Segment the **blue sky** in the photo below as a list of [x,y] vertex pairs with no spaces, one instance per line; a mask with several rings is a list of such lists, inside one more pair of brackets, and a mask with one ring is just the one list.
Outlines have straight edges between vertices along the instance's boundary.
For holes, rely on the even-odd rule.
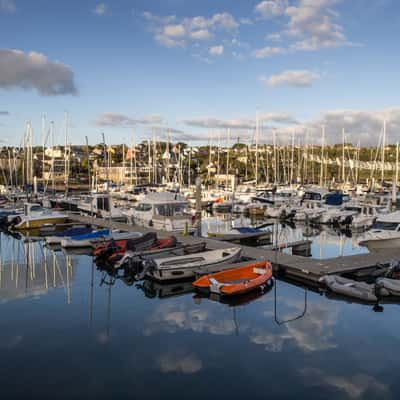
[[0,139],[5,144],[18,144],[23,136],[26,121],[32,121],[36,143],[40,141],[41,116],[54,121],[58,142],[62,137],[63,113],[67,110],[71,119],[70,140],[74,143],[84,143],[84,135],[88,136],[91,143],[99,142],[102,131],[110,143],[129,142],[133,137],[138,141],[153,135],[164,139],[168,127],[172,140],[184,139],[191,142],[206,141],[212,130],[214,136],[226,137],[228,127],[231,136],[249,140],[254,136],[255,115],[258,110],[261,123],[260,140],[270,141],[272,127],[283,135],[295,129],[300,139],[306,130],[318,141],[322,124],[326,127],[328,141],[335,142],[344,127],[351,141],[361,140],[362,144],[375,144],[378,140],[383,119],[387,120],[389,140],[396,140],[400,122],[398,65],[400,56],[397,43],[400,32],[400,3],[394,0],[296,0],[246,1],[206,0],[112,1],[0,0]]

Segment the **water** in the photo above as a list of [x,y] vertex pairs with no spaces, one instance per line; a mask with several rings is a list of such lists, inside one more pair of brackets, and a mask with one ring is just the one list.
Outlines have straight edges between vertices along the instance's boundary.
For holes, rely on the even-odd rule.
[[234,305],[197,297],[189,285],[163,286],[147,283],[145,287],[129,286],[120,279],[112,280],[96,269],[89,256],[53,253],[37,244],[28,244],[1,235],[0,330],[0,386],[3,399],[30,398],[63,398],[107,399],[111,398],[166,399],[266,399],[397,399],[400,394],[398,375],[400,364],[397,350],[400,343],[397,304],[383,304],[383,313],[374,312],[372,306],[355,304],[328,298],[312,291],[281,281],[266,293],[243,298]]
[[[362,232],[357,233],[341,232],[330,227],[326,226],[311,227],[303,224],[286,224],[276,223],[263,229],[271,232],[271,242],[275,245],[280,245],[283,253],[291,253],[291,249],[285,249],[285,244],[305,240],[311,240],[310,257],[320,259],[357,254],[363,254],[368,253],[368,249],[358,245],[357,239]],[[220,214],[212,216],[205,214],[202,221],[202,232],[203,236],[207,236],[207,231],[216,232],[227,232],[234,226],[249,226],[253,227],[262,225],[268,220],[260,219],[252,219],[242,216],[233,216],[229,214]]]

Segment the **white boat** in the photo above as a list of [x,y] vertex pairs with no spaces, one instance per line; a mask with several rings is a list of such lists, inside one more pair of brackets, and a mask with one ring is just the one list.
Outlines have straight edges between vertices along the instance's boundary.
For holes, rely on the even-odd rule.
[[396,223],[386,223],[384,224],[380,223],[380,228],[375,228],[368,231],[363,234],[358,240],[359,245],[367,247],[370,251],[378,251],[383,249],[387,249],[400,247],[400,224]]
[[193,232],[195,228],[192,221],[192,216],[188,209],[188,203],[183,197],[178,194],[169,192],[148,193],[139,203],[137,207],[123,213],[135,224],[147,227],[152,227],[157,230],[161,230],[171,232]]
[[151,266],[147,274],[149,276],[157,280],[162,281],[192,278],[203,271],[204,273],[208,272],[208,268],[212,268],[213,273],[215,271],[224,269],[222,264],[227,264],[227,267],[231,268],[233,267],[228,264],[237,261],[240,257],[241,251],[241,247],[235,247],[223,249],[213,250],[200,253],[181,256],[150,260]]
[[77,203],[77,208],[81,213],[102,218],[108,219],[125,221],[125,217],[121,210],[117,207],[116,207],[110,194],[96,193],[85,197]]
[[[381,207],[376,206],[367,204],[349,204],[344,206],[344,210],[357,212],[358,213],[345,219],[349,222],[344,223],[350,228],[356,230],[364,230],[368,229],[373,226],[378,216],[378,211]],[[343,220],[338,222],[343,224]]]
[[97,231],[97,236],[95,231],[93,234],[83,235],[80,237],[63,238],[61,241],[61,246],[64,248],[93,247],[93,245],[102,241],[107,240],[124,240],[137,238],[142,236],[142,233],[136,232],[123,232],[115,231],[111,232],[108,230]]
[[60,224],[65,223],[68,219],[68,215],[58,212],[52,211],[48,209],[43,208],[40,204],[34,203],[24,203],[24,210],[23,214],[15,216],[10,216],[12,229],[21,230],[37,229],[45,225],[49,225]]

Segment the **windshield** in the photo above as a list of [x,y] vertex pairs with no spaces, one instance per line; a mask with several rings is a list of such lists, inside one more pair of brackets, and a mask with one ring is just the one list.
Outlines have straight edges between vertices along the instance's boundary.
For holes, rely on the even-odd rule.
[[183,215],[186,209],[184,204],[166,204],[164,205],[160,205],[156,207],[156,214],[162,216],[174,216]]

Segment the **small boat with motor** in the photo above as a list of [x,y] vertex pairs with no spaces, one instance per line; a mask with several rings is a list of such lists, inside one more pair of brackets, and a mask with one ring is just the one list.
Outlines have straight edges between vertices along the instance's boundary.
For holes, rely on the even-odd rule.
[[[206,250],[206,242],[202,242],[193,244],[188,244],[184,245],[176,243],[176,237],[172,237],[170,238],[158,239],[157,244],[146,250],[137,252],[127,251],[123,253],[115,253],[110,256],[107,261],[110,263],[116,263],[113,268],[117,269],[123,267],[129,267],[136,260],[142,258],[157,258],[181,256],[203,252]],[[169,239],[174,238],[174,243]]]
[[272,279],[272,267],[270,262],[265,262],[263,261],[235,268],[229,269],[202,277],[192,283],[196,288],[211,291],[209,292],[229,296],[243,294],[247,293],[258,288],[263,287],[266,283]]
[[43,208],[40,204],[34,203],[24,203],[24,210],[23,214],[14,216],[9,217],[9,219],[12,217],[10,222],[13,229],[18,230],[22,230],[37,229],[45,225],[52,225],[65,223],[68,219],[67,215],[62,213],[53,211]]
[[107,257],[115,253],[130,251],[138,251],[146,249],[152,247],[157,241],[157,234],[153,232],[149,232],[142,236],[128,239],[113,240],[115,239],[106,240],[96,244],[92,254],[97,257]]
[[130,267],[134,268],[138,279],[145,276],[161,281],[194,278],[197,274],[209,272],[209,269],[216,271],[228,268],[228,264],[239,260],[241,252],[241,247],[230,248],[206,251],[201,253],[161,258],[147,259],[144,260],[132,258],[130,260]]

